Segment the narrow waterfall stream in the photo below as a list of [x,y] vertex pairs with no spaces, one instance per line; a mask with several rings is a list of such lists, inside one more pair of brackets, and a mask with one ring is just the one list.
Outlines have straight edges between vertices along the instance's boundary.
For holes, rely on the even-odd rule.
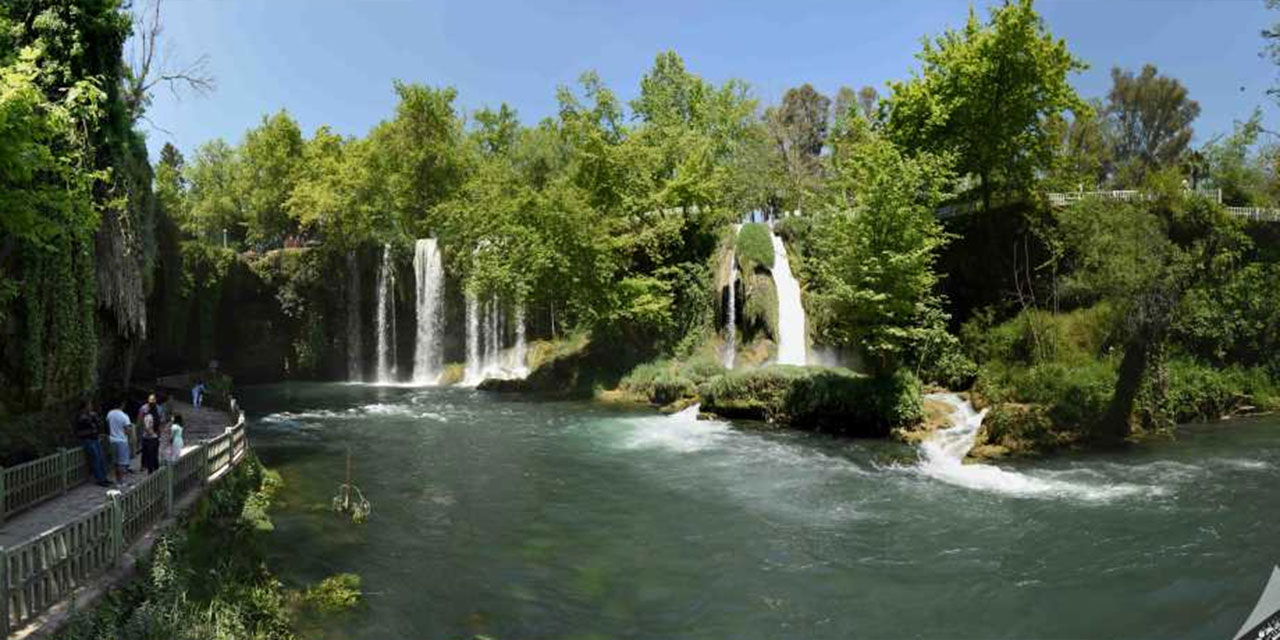
[[394,297],[395,279],[394,266],[389,245],[384,245],[377,280],[377,305],[376,312],[377,334],[377,364],[376,381],[380,383],[388,383],[396,381],[395,326]]
[[782,239],[775,232],[771,236],[774,252],[774,264],[771,272],[776,287],[778,304],[778,327],[777,364],[803,365],[807,364],[806,321],[799,283],[793,276]]
[[731,270],[727,306],[727,317],[725,323],[725,341],[726,341],[723,364],[726,369],[733,369],[736,355],[736,286],[738,279],[738,269],[735,263]]
[[414,264],[416,283],[416,295],[417,327],[413,379],[416,384],[432,384],[438,380],[443,367],[443,308],[444,276],[441,258],[435,238],[417,239],[415,246]]
[[[523,304],[515,304],[509,311],[498,297],[491,297],[482,303],[471,296],[467,297],[467,359],[464,378],[464,385],[476,385],[488,378],[515,379],[527,375],[527,340]],[[508,337],[514,332],[514,344],[508,347]],[[508,315],[514,315],[515,329],[509,326],[512,320]]]
[[363,347],[361,313],[361,282],[357,255],[354,251],[348,253],[346,257],[347,274],[348,278],[346,320],[348,373],[348,381],[359,382],[363,380]]

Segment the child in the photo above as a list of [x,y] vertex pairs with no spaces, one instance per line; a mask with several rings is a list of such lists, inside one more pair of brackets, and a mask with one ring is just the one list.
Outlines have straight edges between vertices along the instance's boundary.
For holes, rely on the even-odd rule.
[[174,464],[181,458],[184,446],[183,429],[183,416],[180,414],[175,414],[170,428],[171,440],[168,459]]

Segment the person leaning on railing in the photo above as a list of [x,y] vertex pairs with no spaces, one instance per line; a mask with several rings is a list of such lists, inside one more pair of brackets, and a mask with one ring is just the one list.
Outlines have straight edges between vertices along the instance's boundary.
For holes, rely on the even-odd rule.
[[90,464],[93,476],[97,484],[104,487],[111,486],[106,477],[106,471],[99,437],[101,430],[101,422],[98,416],[93,410],[91,401],[85,400],[74,422],[75,434],[81,445]]

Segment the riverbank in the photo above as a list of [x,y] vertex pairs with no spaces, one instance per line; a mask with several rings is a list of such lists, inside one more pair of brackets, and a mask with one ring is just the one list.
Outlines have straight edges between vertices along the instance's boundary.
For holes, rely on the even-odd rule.
[[294,637],[303,620],[354,605],[359,599],[359,578],[342,578],[310,591],[287,591],[265,564],[264,546],[273,526],[267,512],[282,481],[251,454],[184,517],[154,541],[131,579],[105,593],[91,609],[80,612],[52,638],[59,640],[139,640],[155,638],[178,640],[225,640],[247,638],[268,638],[286,640]]

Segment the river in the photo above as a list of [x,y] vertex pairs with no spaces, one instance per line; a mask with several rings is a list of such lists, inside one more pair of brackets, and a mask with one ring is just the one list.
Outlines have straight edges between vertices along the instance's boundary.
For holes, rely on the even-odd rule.
[[[313,635],[320,638],[566,638],[741,639],[935,637],[958,638],[1228,638],[1239,628],[1280,556],[1280,534],[1274,522],[1280,487],[1280,419],[1260,418],[1180,428],[1176,441],[1142,445],[1129,451],[970,470],[955,468],[938,453],[889,442],[851,441],[584,403],[539,401],[461,389],[420,389],[300,383],[246,389],[253,442],[262,459],[284,476],[269,543],[272,568],[295,588],[340,571],[359,573],[367,595],[358,609]],[[356,526],[328,511],[349,449],[356,483],[374,506],[369,522]]]

